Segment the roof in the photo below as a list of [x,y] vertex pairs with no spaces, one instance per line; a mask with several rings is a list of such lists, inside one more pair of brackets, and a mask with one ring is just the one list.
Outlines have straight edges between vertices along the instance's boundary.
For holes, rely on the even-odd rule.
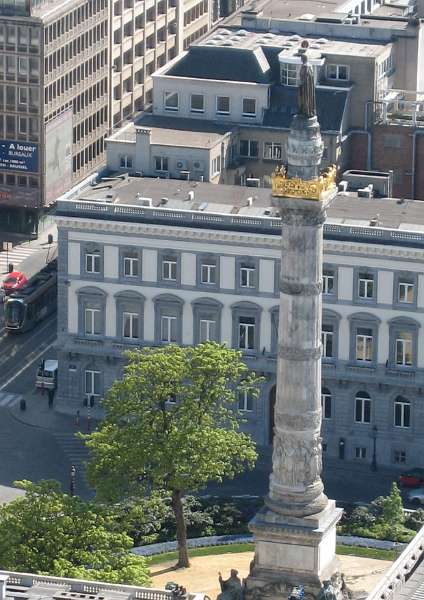
[[[279,220],[272,205],[271,189],[267,188],[256,188],[179,180],[117,176],[114,180],[108,180],[81,192],[79,199],[59,201],[56,215],[125,221],[136,220],[171,224],[181,226],[231,229],[235,219],[242,217],[236,228],[252,227],[261,232],[270,227],[277,234],[276,225],[269,225],[270,220]],[[327,233],[337,238],[340,228],[351,228],[355,233],[361,228],[368,228],[374,243],[381,243],[381,228],[397,230],[392,237],[393,244],[403,244],[402,238],[407,238],[409,245],[424,245],[424,214],[422,201],[402,200],[387,198],[360,198],[356,192],[338,193],[328,210]],[[220,225],[220,219],[207,219],[206,214],[224,215]],[[121,205],[129,205],[138,209],[122,210]],[[151,199],[151,208],[146,207],[145,198]],[[101,201],[101,209],[92,205]],[[378,226],[370,225],[377,218]],[[81,201],[88,201],[86,207]],[[250,216],[254,220],[245,220]]]
[[108,139],[112,141],[131,142],[135,142],[136,138],[136,131],[137,127],[150,129],[151,133],[151,144],[177,147],[176,146],[207,149],[214,146],[221,141],[223,136],[231,130],[231,126],[219,124],[215,121],[165,116],[158,116],[146,113],[132,123],[117,131]]
[[166,71],[166,75],[172,76],[194,78],[234,81],[266,84],[270,82],[270,67],[261,48],[245,48],[222,46],[218,48],[201,45],[195,45],[178,61],[172,65],[170,69]]
[[[340,131],[342,128],[342,121],[344,112],[350,91],[350,89],[343,89],[327,88],[322,86],[316,88],[316,102],[317,114],[320,125],[322,131]],[[265,112],[263,123],[264,126],[284,128],[290,128],[293,116],[297,111],[297,87],[274,85],[271,92],[270,108]]]

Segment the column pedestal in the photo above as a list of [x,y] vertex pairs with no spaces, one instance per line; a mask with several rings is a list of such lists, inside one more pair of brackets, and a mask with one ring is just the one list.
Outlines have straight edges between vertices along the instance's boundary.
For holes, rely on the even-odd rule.
[[318,598],[325,581],[333,580],[333,588],[340,588],[339,582],[334,581],[339,571],[338,561],[335,556],[336,542],[336,525],[342,515],[342,509],[336,508],[334,500],[330,500],[324,510],[314,515],[299,517],[278,514],[266,506],[261,509],[250,523],[250,528],[255,538],[255,556],[251,566],[249,577],[246,581],[245,596],[246,600],[258,600],[263,598],[279,600],[288,598],[293,587],[304,586],[305,598]]

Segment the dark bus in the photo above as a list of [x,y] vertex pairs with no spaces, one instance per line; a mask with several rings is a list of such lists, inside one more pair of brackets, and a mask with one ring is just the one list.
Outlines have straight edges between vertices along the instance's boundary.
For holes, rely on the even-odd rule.
[[19,290],[6,298],[4,304],[5,329],[10,332],[23,332],[32,328],[40,321],[52,313],[57,310],[57,259],[48,264],[38,273],[29,279],[28,283]]

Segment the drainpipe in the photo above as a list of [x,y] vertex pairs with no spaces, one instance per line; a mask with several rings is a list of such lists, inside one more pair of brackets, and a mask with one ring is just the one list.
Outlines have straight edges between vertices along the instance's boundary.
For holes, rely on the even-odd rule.
[[424,131],[422,130],[416,130],[412,135],[412,161],[411,184],[411,199],[414,200],[415,198],[415,178],[416,158],[416,139],[418,135],[423,135]]

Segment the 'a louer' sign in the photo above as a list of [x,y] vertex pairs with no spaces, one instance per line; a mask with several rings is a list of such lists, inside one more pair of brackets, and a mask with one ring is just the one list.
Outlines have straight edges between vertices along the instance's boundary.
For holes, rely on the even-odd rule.
[[38,144],[27,142],[18,141],[0,140],[0,169],[18,171],[26,173],[29,172],[38,172]]

